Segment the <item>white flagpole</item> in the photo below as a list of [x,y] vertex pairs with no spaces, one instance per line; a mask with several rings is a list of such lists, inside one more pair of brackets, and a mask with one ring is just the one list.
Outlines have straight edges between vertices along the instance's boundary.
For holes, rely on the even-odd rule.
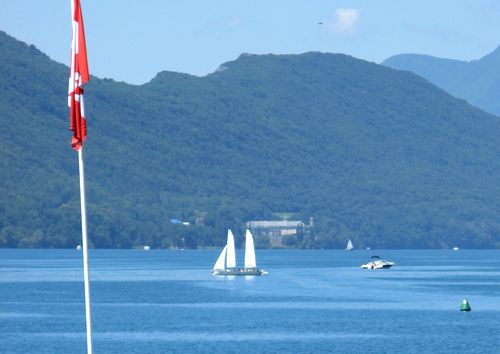
[[92,346],[91,323],[90,291],[89,276],[88,257],[87,234],[86,206],[85,191],[84,167],[83,158],[83,146],[78,150],[79,164],[79,176],[80,186],[81,208],[82,234],[83,263],[84,269],[84,280],[85,298],[86,320],[87,344],[87,353],[92,354]]

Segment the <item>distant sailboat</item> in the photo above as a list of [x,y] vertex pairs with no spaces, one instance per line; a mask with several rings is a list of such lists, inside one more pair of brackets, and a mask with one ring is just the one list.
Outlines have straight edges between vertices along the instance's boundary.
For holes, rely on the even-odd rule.
[[228,230],[227,243],[223,249],[216,262],[212,271],[213,275],[235,275],[239,276],[260,275],[265,275],[269,273],[257,268],[256,261],[253,237],[249,230],[246,230],[245,251],[245,263],[244,268],[236,268],[236,257],[235,252],[234,237],[230,229]]
[[350,251],[354,250],[354,247],[351,240],[349,238],[347,245],[345,249],[346,251]]

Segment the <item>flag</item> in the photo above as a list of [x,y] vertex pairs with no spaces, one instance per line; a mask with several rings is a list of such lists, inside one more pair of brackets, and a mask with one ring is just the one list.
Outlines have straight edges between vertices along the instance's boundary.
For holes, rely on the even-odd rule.
[[72,146],[77,151],[81,149],[87,134],[83,95],[84,93],[83,86],[89,79],[89,75],[82,13],[80,5],[80,0],[72,0],[72,38],[70,64],[70,74],[68,92],[68,105],[70,109],[70,130],[73,131]]

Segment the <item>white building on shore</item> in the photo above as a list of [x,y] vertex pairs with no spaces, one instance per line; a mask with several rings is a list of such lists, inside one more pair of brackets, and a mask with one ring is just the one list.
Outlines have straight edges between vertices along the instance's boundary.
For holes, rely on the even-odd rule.
[[288,236],[295,236],[298,238],[309,235],[311,230],[314,226],[314,218],[310,217],[310,224],[306,224],[302,221],[298,220],[266,221],[248,221],[245,226],[256,236],[265,236],[269,238],[272,247],[283,247],[282,238]]

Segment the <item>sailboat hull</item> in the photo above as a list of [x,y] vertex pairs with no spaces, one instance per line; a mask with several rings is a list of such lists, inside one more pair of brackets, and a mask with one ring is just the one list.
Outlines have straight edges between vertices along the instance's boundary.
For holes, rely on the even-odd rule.
[[213,275],[230,276],[258,276],[265,275],[269,274],[265,271],[257,268],[230,268],[232,269],[218,270],[213,270]]

